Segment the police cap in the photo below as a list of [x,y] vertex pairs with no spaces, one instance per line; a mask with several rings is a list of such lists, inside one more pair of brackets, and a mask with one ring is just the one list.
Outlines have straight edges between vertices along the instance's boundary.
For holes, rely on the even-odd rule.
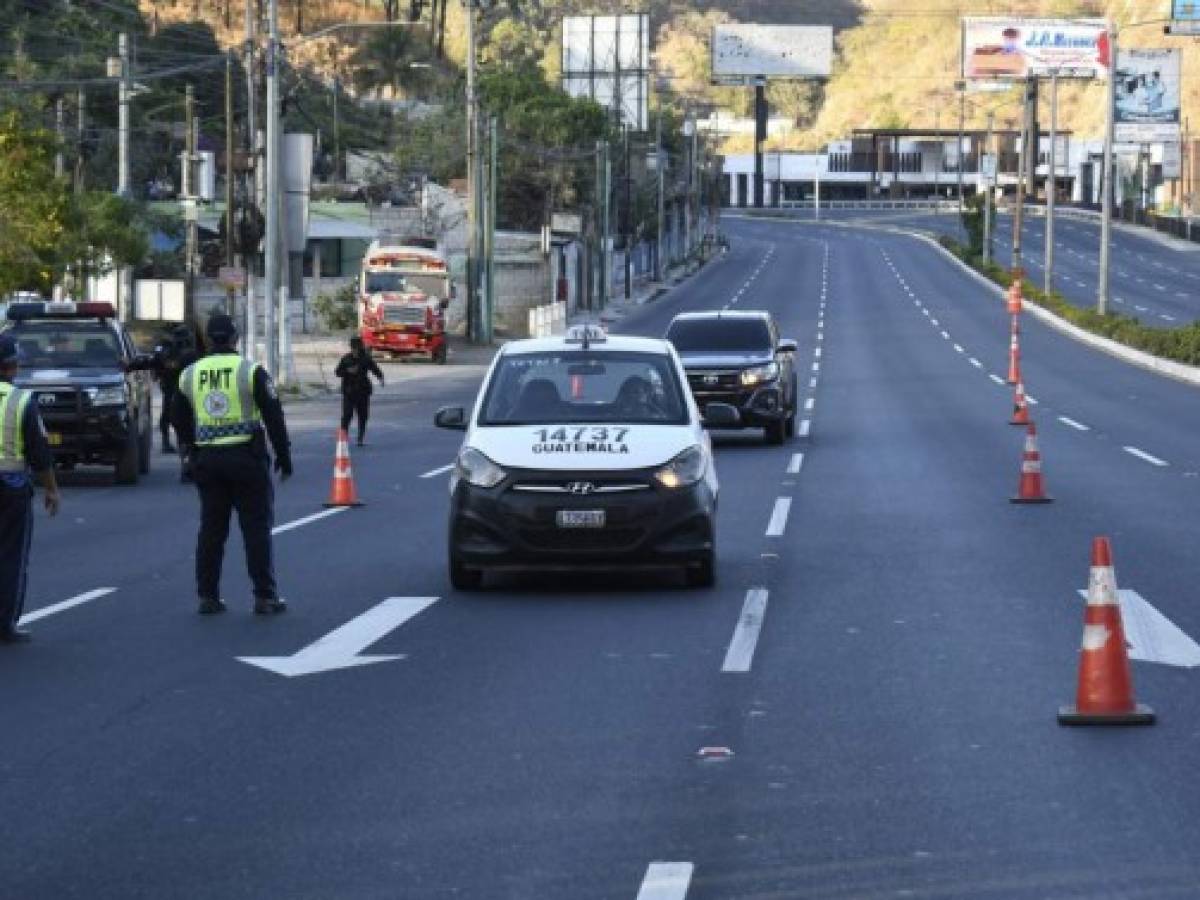
[[238,331],[235,323],[231,316],[223,314],[212,315],[208,321],[206,329],[206,335],[211,342],[218,345],[230,345],[237,341]]

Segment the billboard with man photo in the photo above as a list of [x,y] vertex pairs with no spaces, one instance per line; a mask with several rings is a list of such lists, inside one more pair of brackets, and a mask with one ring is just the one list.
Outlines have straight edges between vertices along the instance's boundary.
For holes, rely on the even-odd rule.
[[1114,88],[1115,101],[1114,112],[1115,141],[1131,143],[1177,142],[1179,138],[1181,115],[1181,54],[1179,49],[1121,49],[1118,54]]

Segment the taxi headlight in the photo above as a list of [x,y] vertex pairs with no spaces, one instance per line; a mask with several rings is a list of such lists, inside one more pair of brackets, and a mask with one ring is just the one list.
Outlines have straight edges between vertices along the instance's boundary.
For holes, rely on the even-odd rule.
[[95,406],[125,405],[127,398],[126,388],[123,384],[96,388],[89,388],[87,392],[90,403]]
[[506,472],[481,452],[472,448],[464,448],[460,453],[456,462],[455,471],[455,477],[466,481],[471,485],[486,488],[493,488],[505,479]]
[[778,376],[780,371],[778,363],[772,362],[766,365],[749,369],[743,370],[740,376],[741,384],[747,387],[754,386],[766,382],[775,380]]
[[695,445],[683,451],[664,466],[654,473],[655,479],[663,486],[670,489],[685,487],[696,483],[705,475],[706,461],[704,454],[699,445]]

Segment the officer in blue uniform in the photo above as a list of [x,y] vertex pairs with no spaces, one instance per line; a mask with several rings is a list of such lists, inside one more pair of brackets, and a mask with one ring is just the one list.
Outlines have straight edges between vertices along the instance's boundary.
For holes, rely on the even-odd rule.
[[233,319],[220,313],[211,317],[205,331],[212,352],[183,371],[172,405],[172,422],[201,499],[201,520],[196,553],[196,575],[200,614],[213,614],[225,611],[219,588],[224,549],[233,510],[237,512],[254,593],[254,613],[264,615],[284,612],[287,603],[278,596],[272,557],[273,493],[267,437],[275,453],[275,468],[284,480],[292,475],[290,446],[282,407],[268,372],[240,356],[236,349],[238,334]]
[[44,487],[44,507],[52,517],[58,512],[60,497],[52,466],[52,459],[41,420],[32,394],[11,384],[18,368],[18,350],[15,342],[9,335],[0,335],[0,643],[9,644],[27,642],[30,634],[17,626],[23,611],[27,579],[27,568],[33,525],[31,470]]

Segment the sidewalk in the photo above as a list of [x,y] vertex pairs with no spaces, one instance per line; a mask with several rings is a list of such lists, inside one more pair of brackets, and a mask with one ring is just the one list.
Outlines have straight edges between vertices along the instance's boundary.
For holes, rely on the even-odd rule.
[[667,270],[661,282],[646,278],[635,280],[628,301],[623,296],[623,284],[616,288],[617,293],[603,310],[597,311],[581,310],[568,317],[568,326],[598,321],[607,329],[647,303],[652,303],[706,266],[723,258],[723,251],[718,251],[704,261],[691,261]]

